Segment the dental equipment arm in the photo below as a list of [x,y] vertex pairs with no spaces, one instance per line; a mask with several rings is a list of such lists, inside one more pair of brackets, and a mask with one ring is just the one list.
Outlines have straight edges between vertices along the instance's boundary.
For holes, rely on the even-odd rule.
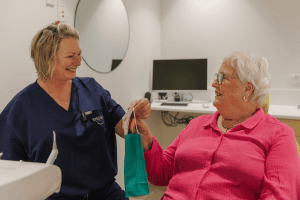
[[47,162],[45,163],[48,164],[53,164],[57,157],[58,153],[58,151],[56,141],[56,134],[54,130],[53,133],[53,146],[52,151],[49,157],[48,158]]

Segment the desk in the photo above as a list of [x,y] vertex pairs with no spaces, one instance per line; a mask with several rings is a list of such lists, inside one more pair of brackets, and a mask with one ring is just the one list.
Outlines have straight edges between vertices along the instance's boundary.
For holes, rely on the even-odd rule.
[[[273,105],[272,104],[271,106],[270,104],[268,113],[272,116],[276,118],[280,121],[287,124],[289,126],[294,129],[295,134],[298,142],[300,145],[300,109],[298,109],[298,106]],[[205,108],[203,107],[203,103],[191,103],[187,106],[160,106],[161,102],[153,102],[151,105],[151,110],[156,111],[165,111],[184,112],[195,113],[199,113],[199,115],[206,114],[212,114],[216,112],[217,110],[213,105],[212,103],[208,103],[209,107],[210,108]]]
[[[161,111],[165,110],[166,111],[187,112],[198,113],[208,114],[212,114],[216,112],[217,110],[213,105],[212,103],[209,103],[209,108],[204,108],[202,103],[189,103],[188,106],[160,106],[161,102],[153,102],[151,105],[151,110]],[[300,109],[296,106],[273,105],[272,105],[270,105],[269,108],[269,114],[274,117],[276,118],[283,119],[291,119],[300,120]]]

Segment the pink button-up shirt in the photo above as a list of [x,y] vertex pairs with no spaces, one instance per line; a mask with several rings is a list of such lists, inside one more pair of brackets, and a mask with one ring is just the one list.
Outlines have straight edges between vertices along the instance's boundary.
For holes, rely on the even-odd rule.
[[261,107],[253,116],[243,123],[238,125],[223,135],[217,125],[218,111],[214,114],[201,116],[191,121],[188,125],[164,152],[154,136],[152,148],[149,151],[144,153],[149,182],[155,185],[169,185],[162,199],[165,200],[187,200],[210,199],[216,200],[237,199],[269,199],[292,200],[297,199],[297,179],[299,182],[300,159],[297,151],[295,135],[293,129],[267,114],[265,115]]

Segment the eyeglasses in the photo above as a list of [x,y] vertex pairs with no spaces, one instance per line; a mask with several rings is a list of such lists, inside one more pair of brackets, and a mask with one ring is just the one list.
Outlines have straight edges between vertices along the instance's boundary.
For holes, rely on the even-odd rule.
[[214,76],[214,80],[216,80],[217,79],[219,84],[223,84],[222,83],[224,76],[229,77],[235,78],[238,79],[240,78],[232,76],[226,74],[222,72],[220,73],[215,73]]

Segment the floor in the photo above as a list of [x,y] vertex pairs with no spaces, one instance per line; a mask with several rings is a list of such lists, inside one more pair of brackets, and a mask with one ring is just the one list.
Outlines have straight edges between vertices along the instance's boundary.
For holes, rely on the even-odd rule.
[[148,195],[141,196],[137,197],[131,197],[128,199],[133,200],[160,200],[163,195],[165,190],[166,190],[167,186],[164,187],[160,186],[162,187],[158,186],[155,186],[149,183],[149,190],[150,194]]

